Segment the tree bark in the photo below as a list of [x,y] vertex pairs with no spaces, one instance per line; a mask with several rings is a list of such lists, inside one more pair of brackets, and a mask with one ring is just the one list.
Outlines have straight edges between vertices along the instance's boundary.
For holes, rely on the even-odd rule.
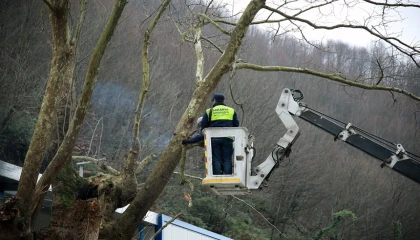
[[[36,189],[38,193],[42,193],[46,191],[54,179],[56,175],[65,164],[71,159],[71,155],[82,126],[91,98],[97,79],[99,71],[99,66],[107,46],[110,41],[118,23],[118,21],[127,2],[127,0],[119,0],[115,3],[113,11],[103,32],[96,45],[89,63],[89,67],[85,79],[85,83],[82,90],[81,96],[71,123],[64,139],[51,163],[48,166],[38,183]],[[39,194],[33,197],[36,203],[38,200],[44,196]],[[34,209],[36,205],[32,204],[32,212]]]
[[[57,110],[59,99],[63,94],[63,90],[64,78],[71,79],[73,68],[69,68],[73,55],[73,46],[76,42],[78,30],[76,32],[71,42],[67,31],[67,21],[69,8],[67,0],[58,0],[54,1],[45,1],[50,9],[50,21],[52,26],[53,38],[53,58],[51,66],[50,75],[42,106],[30,146],[27,154],[18,188],[17,199],[18,211],[9,219],[13,219],[12,227],[3,228],[3,221],[0,222],[0,226],[4,232],[8,233],[8,239],[32,239],[31,216],[36,216],[37,205],[43,198],[50,185],[54,180],[57,174],[71,158],[71,154],[81,129],[84,118],[88,108],[99,70],[99,66],[107,46],[115,30],[123,10],[127,2],[126,0],[120,0],[116,1],[113,11],[103,32],[93,52],[86,77],[80,100],[65,137],[56,154],[44,173],[37,185],[35,186],[42,161],[45,155],[46,150],[50,143],[52,130],[53,130],[57,121]],[[76,206],[75,209],[82,207],[86,204],[81,202],[80,206]],[[70,224],[68,230],[72,231]]]
[[82,239],[95,240],[98,238],[99,228],[102,217],[99,203],[97,197],[97,188],[89,185],[88,181],[78,176],[71,163],[66,165],[64,169],[59,174],[53,184],[53,199],[52,212],[49,227],[42,229],[36,233],[36,237],[40,239]]
[[72,54],[71,49],[68,49],[66,42],[67,30],[67,19],[68,1],[65,0],[60,2],[56,1],[52,2],[53,9],[50,8],[49,17],[50,18],[53,40],[53,57],[48,82],[43,101],[37,122],[27,154],[25,159],[16,197],[20,199],[18,205],[19,210],[18,215],[15,219],[14,225],[21,234],[19,237],[31,239],[31,214],[30,207],[34,197],[35,186],[39,172],[46,150],[50,143],[51,138],[51,134],[54,128],[57,117],[57,103],[62,93],[62,85],[64,74],[69,58]]
[[48,228],[44,229],[36,234],[37,239],[49,240],[66,239],[76,239],[97,240],[101,219],[100,208],[97,200],[93,199],[88,200],[78,200],[71,205],[68,209],[55,210],[54,212],[60,213],[60,217],[55,220]]

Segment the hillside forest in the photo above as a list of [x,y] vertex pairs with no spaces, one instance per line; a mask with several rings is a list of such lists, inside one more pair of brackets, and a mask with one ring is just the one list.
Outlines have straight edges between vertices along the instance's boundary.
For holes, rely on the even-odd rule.
[[[268,186],[244,196],[215,196],[201,188],[201,180],[205,175],[204,149],[199,146],[182,146],[181,141],[189,137],[196,128],[196,121],[211,104],[211,96],[215,93],[225,94],[227,104],[236,110],[241,124],[255,137],[256,162],[263,162],[286,130],[274,110],[284,88],[298,89],[304,93],[304,102],[312,108],[336,119],[352,124],[393,144],[402,144],[411,154],[420,155],[420,49],[418,39],[407,43],[387,28],[391,23],[402,20],[398,14],[401,8],[411,8],[420,13],[420,2],[410,1],[278,1],[252,0],[239,14],[232,14],[230,1],[174,0],[151,1],[101,0],[1,0],[0,8],[0,160],[24,167],[17,195],[0,206],[0,239],[138,239],[137,227],[148,210],[165,214],[234,239],[393,239],[416,240],[420,234],[420,185],[387,167],[381,167],[381,162],[333,137],[325,132],[297,118],[301,133],[290,154],[273,173]],[[323,28],[334,33],[338,28],[357,29],[371,34],[375,39],[367,46],[359,46],[343,40],[311,39],[304,35]],[[53,188],[53,204],[50,225],[42,229],[33,229],[46,191],[50,183]],[[322,21],[332,7],[348,14],[346,19],[336,24]],[[351,12],[365,6],[367,17],[362,21],[351,20]],[[78,177],[76,162],[91,161],[85,168],[84,178]],[[113,217],[114,209],[131,204],[120,218]],[[310,19],[305,14],[311,12],[321,14],[318,19]],[[38,173],[44,174],[37,184]],[[185,160],[185,166],[181,168],[180,160]],[[180,184],[185,176],[188,184]]]

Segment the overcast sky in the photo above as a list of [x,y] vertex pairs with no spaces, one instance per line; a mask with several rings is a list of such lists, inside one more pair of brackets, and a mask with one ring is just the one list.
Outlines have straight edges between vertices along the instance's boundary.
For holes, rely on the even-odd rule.
[[[375,9],[370,7],[372,5],[364,3],[352,9],[348,9],[342,6],[341,1],[338,1],[334,8],[323,8],[322,14],[325,16],[321,17],[318,11],[313,11],[305,17],[309,19],[317,19],[318,23],[322,23],[324,25],[332,25],[332,23],[340,21],[345,18],[357,21],[361,21],[374,12],[381,12],[380,8]],[[393,13],[393,20],[399,20],[402,18],[404,20],[389,24],[391,32],[401,34],[398,38],[410,44],[414,42],[420,43],[420,8],[403,8],[399,16],[397,13]],[[331,39],[341,40],[353,45],[368,47],[371,41],[375,39],[373,36],[361,30],[349,29],[338,29],[333,31],[315,30],[310,27],[306,27],[304,31],[307,38],[312,40]],[[233,6],[233,13],[241,12],[251,0],[220,0]],[[268,15],[267,11],[262,10],[257,17],[259,19],[265,19]],[[267,5],[275,7],[271,2],[284,2],[271,0],[267,1]],[[299,4],[306,1],[296,1],[295,7],[299,8]],[[410,3],[420,4],[420,1],[414,1]],[[271,19],[276,19],[274,15]]]

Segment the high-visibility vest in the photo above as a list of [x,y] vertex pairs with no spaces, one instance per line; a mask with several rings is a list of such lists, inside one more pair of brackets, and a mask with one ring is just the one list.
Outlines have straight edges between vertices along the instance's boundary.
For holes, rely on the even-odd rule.
[[211,112],[211,116],[209,116],[210,112],[211,109],[207,109],[206,111],[209,121],[226,120],[233,120],[233,117],[235,112],[233,108],[228,107],[224,105],[218,105],[214,107],[213,107]]

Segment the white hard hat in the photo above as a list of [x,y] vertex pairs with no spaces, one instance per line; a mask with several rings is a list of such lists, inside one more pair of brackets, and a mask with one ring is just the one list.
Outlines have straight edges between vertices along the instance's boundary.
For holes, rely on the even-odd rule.
[[197,120],[197,124],[201,124],[202,120],[203,117],[199,117]]

